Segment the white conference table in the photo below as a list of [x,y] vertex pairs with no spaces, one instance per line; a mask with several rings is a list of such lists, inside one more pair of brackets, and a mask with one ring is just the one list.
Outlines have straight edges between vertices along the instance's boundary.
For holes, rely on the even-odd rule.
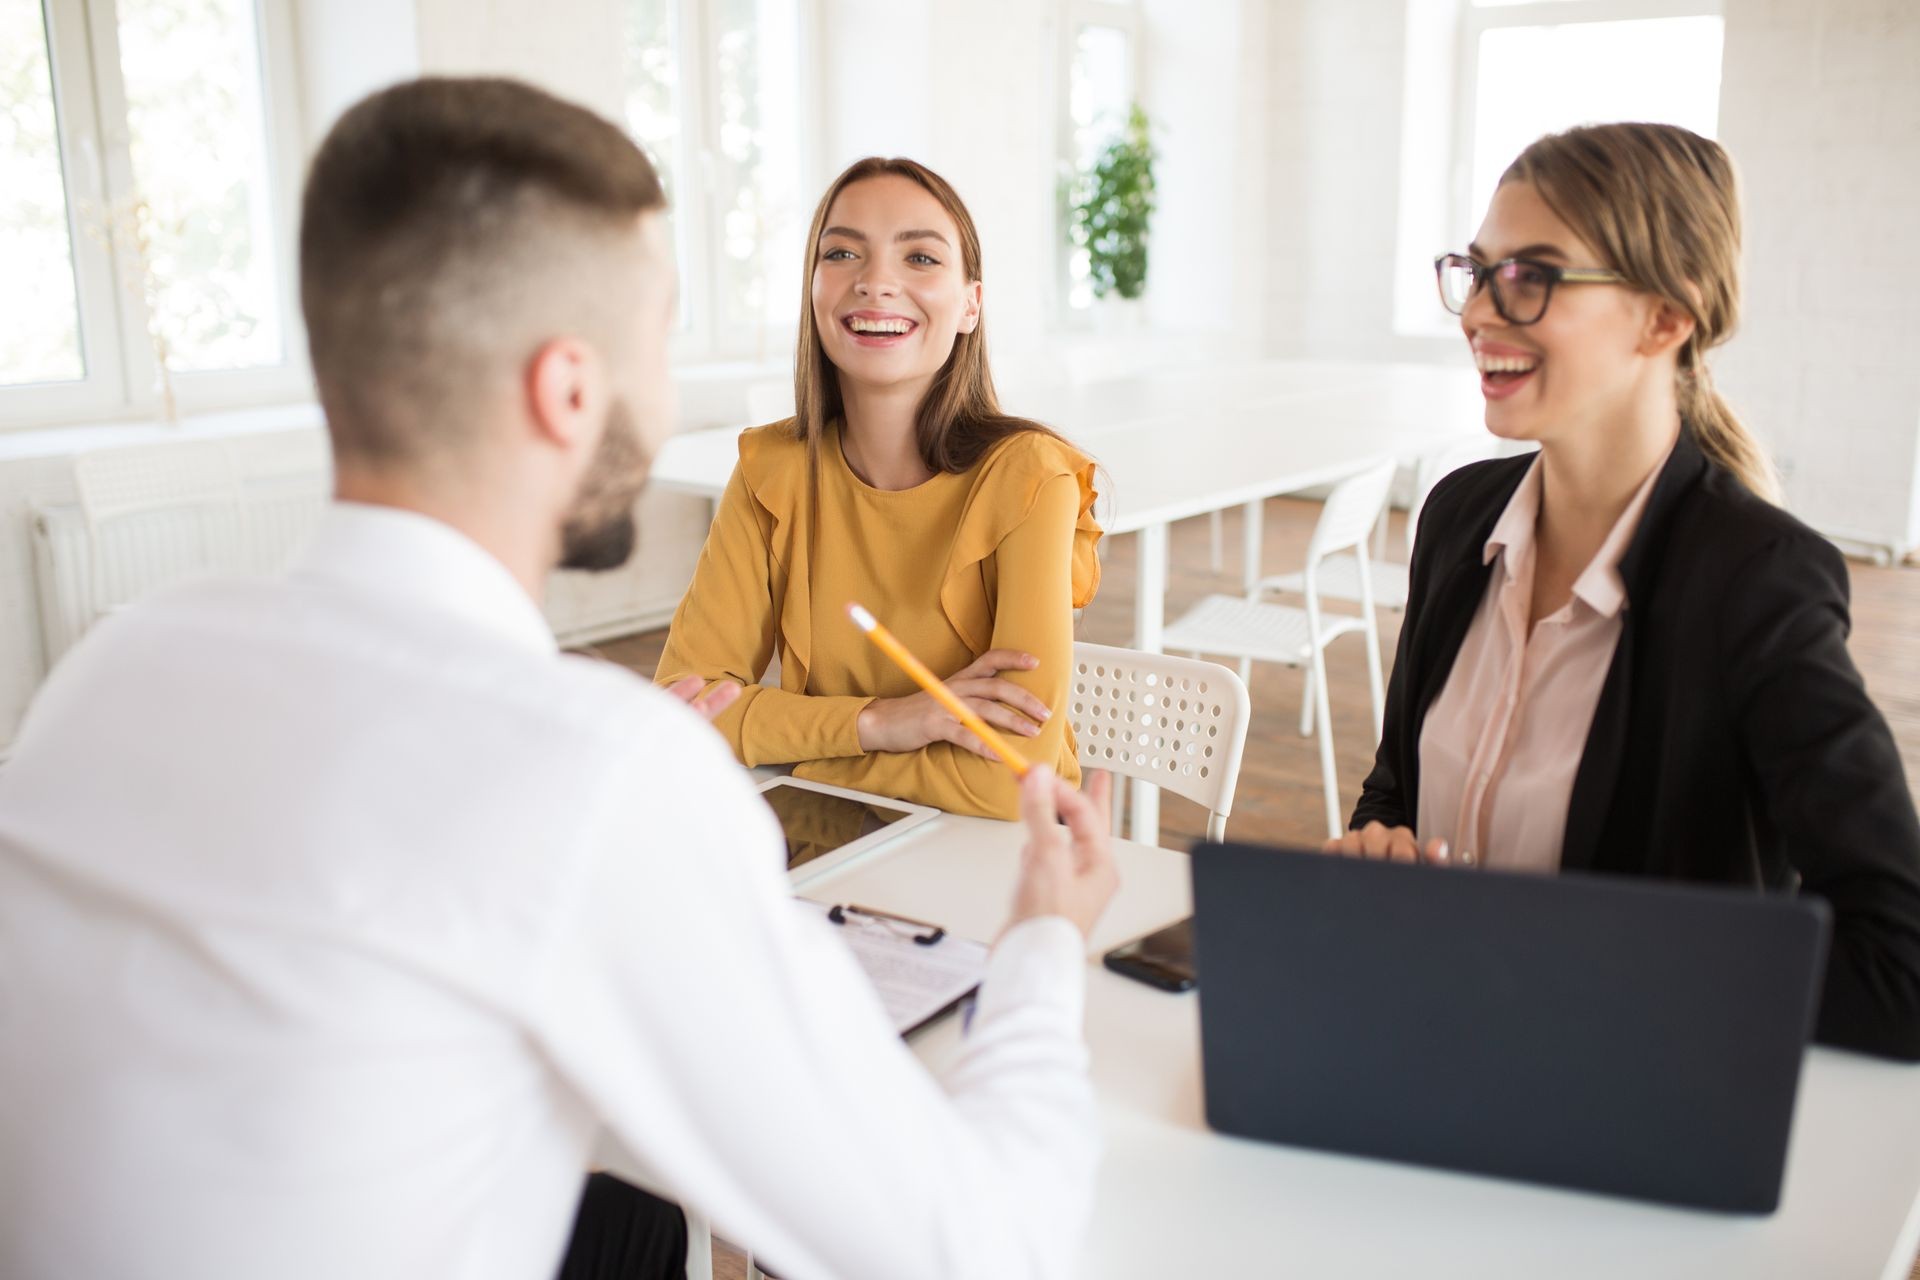
[[[1086,449],[1107,472],[1098,518],[1109,535],[1138,534],[1133,648],[1158,652],[1164,627],[1171,523],[1238,506],[1246,510],[1242,576],[1249,584],[1259,575],[1260,505],[1265,499],[1333,483],[1388,457],[1403,463],[1485,431],[1477,374],[1467,366],[1268,361],[1132,375],[1006,401],[1013,411],[1032,412]],[[659,488],[719,499],[737,461],[738,426],[677,434],[663,446],[650,473]],[[1131,788],[1131,835],[1151,845],[1159,839],[1159,788],[1137,781]]]
[[[1208,1131],[1203,1119],[1196,998],[1162,993],[1104,970],[1097,959],[1106,949],[1188,914],[1191,896],[1186,854],[1117,841],[1122,887],[1089,946],[1086,1029],[1107,1147],[1082,1271],[1086,1277],[1259,1276],[1437,1278],[1732,1277],[1749,1280],[1851,1277],[1905,1280],[1920,1241],[1920,1069],[1818,1048],[1808,1052],[1795,1116],[1782,1207],[1765,1219],[1700,1212],[1229,1138]],[[801,892],[815,900],[855,902],[939,923],[965,936],[991,940],[1004,922],[1023,836],[1019,825],[945,815],[809,882]],[[916,1037],[915,1052],[938,1070],[960,1042],[958,1020],[950,1017]],[[1445,1064],[1415,1064],[1408,1087],[1439,1090],[1472,1086],[1446,1077]]]

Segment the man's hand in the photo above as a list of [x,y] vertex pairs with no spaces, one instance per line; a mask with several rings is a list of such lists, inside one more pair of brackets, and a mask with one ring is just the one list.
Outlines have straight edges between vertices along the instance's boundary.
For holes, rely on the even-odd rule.
[[1403,862],[1424,862],[1442,866],[1450,864],[1450,853],[1446,840],[1435,838],[1421,845],[1412,829],[1402,826],[1389,828],[1376,820],[1326,842],[1322,851],[1352,857]]
[[1119,886],[1109,831],[1111,775],[1098,771],[1088,774],[1086,791],[1075,791],[1044,765],[1032,766],[1022,784],[1022,814],[1028,833],[1009,926],[1031,919],[1056,915],[1065,917],[1088,937]]
[[692,710],[710,722],[736,701],[743,691],[742,686],[732,681],[721,682],[701,696],[707,682],[700,676],[689,676],[668,687],[667,692],[689,705]]
[[[948,688],[992,727],[1023,737],[1035,736],[1052,712],[1040,698],[999,675],[1004,671],[1031,671],[1039,665],[1034,655],[1010,649],[992,649],[944,681]],[[861,750],[869,752],[909,752],[942,740],[989,759],[998,759],[980,739],[926,692],[895,698],[876,698],[860,712],[857,723]]]

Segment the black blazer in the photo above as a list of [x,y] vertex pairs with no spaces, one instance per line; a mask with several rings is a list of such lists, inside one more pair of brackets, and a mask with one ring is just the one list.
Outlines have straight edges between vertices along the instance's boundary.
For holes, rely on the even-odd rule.
[[[1920,1061],[1920,824],[1891,732],[1869,698],[1847,651],[1849,580],[1843,559],[1827,541],[1706,458],[1684,429],[1654,488],[1639,528],[1619,566],[1628,597],[1620,640],[1602,690],[1570,799],[1561,864],[1565,870],[1625,873],[1818,894],[1832,906],[1835,930],[1815,1034],[1823,1042]],[[1525,456],[1477,464],[1446,477],[1424,507],[1411,568],[1410,592],[1386,702],[1383,738],[1351,823],[1417,827],[1421,725],[1446,680],[1490,578],[1482,546],[1533,459]]]

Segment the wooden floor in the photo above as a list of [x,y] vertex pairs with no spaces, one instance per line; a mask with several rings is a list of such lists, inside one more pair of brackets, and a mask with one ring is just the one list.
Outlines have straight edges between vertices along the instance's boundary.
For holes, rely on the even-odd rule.
[[[1274,842],[1319,842],[1326,830],[1316,743],[1296,733],[1303,679],[1299,673],[1261,663],[1252,681],[1253,717],[1229,829],[1236,838]],[[1885,569],[1852,562],[1854,631],[1851,648],[1872,696],[1890,722],[1904,761],[1910,787],[1920,778],[1920,569]],[[1364,660],[1358,637],[1345,637],[1330,648],[1329,665],[1337,764],[1343,811],[1349,809],[1372,759],[1373,748]],[[1239,591],[1239,513],[1229,513],[1224,542],[1229,554],[1222,575],[1209,570],[1207,521],[1189,520],[1172,530],[1168,618],[1209,591]],[[1079,639],[1124,646],[1131,641],[1135,540],[1124,536],[1103,544],[1103,581],[1099,596],[1082,617]],[[1266,503],[1264,565],[1274,573],[1299,564],[1319,508],[1315,502],[1285,500]],[[596,653],[651,676],[665,641],[664,630],[599,644]],[[1162,843],[1184,849],[1203,832],[1205,812],[1176,796],[1163,799]],[[738,1252],[716,1243],[715,1274],[721,1280],[744,1278],[744,1262]],[[1397,615],[1383,614],[1383,665],[1390,669],[1397,633]],[[1390,538],[1391,556],[1398,558],[1400,530],[1397,514]]]

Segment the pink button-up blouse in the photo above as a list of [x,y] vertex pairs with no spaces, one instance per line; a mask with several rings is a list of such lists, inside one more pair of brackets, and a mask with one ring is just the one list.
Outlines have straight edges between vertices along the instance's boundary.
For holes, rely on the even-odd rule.
[[1620,636],[1627,594],[1617,568],[1638,526],[1661,468],[1656,466],[1630,500],[1598,552],[1573,585],[1570,601],[1528,629],[1536,561],[1535,529],[1543,488],[1542,463],[1536,458],[1484,545],[1484,562],[1499,561],[1444,686],[1424,721],[1420,741],[1420,778],[1416,832],[1421,841],[1444,837],[1456,865],[1551,872],[1560,866],[1569,800],[1599,697]]

